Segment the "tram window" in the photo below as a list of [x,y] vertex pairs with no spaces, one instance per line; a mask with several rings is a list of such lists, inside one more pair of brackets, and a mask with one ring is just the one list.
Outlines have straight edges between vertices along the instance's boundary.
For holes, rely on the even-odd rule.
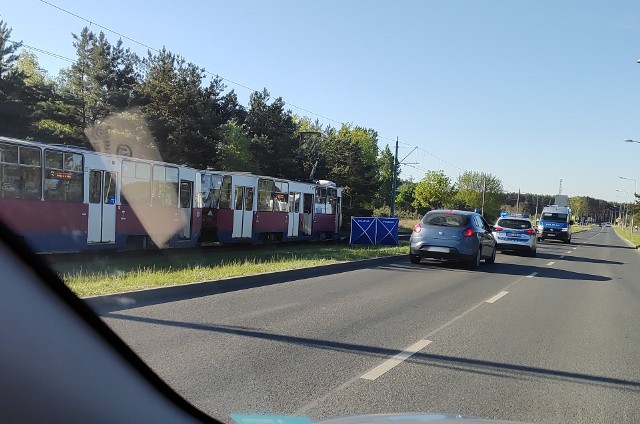
[[220,198],[219,209],[231,209],[231,190],[232,180],[230,176],[224,176],[222,180],[222,184],[220,194]]
[[254,187],[246,187],[245,191],[245,195],[244,210],[247,211],[251,211],[253,208]]
[[22,188],[22,199],[40,199],[42,195],[42,170],[39,166],[37,167],[31,167],[21,166],[22,176],[24,184]]
[[289,183],[285,182],[275,182],[274,211],[288,212],[289,210],[288,200],[289,194],[288,195],[289,189]]
[[135,162],[133,161],[122,161],[122,186],[121,184],[122,195],[121,200],[122,204],[149,204],[151,195],[151,168],[149,164]]
[[116,188],[117,178],[117,174],[114,172],[105,172],[104,193],[104,204],[115,204]]
[[17,164],[18,162],[18,147],[6,144],[0,144],[0,163]]
[[[42,190],[42,171],[40,165],[40,149],[21,147],[5,144],[0,144],[0,197],[7,198],[32,199],[40,199]],[[20,161],[17,160],[20,155]]]
[[258,183],[258,211],[268,211],[277,210],[273,207],[274,189],[274,180],[268,180],[260,179]]
[[48,151],[48,149],[45,153],[45,164],[46,168],[60,169],[61,171],[63,168],[63,152]]
[[159,165],[155,165],[153,168],[153,183],[152,204],[155,206],[163,206],[178,207],[178,169]]
[[315,212],[323,214],[326,213],[326,209],[327,189],[324,187],[317,187],[316,190],[316,197]]
[[192,204],[192,185],[190,181],[186,181],[182,180],[180,184],[180,208],[191,208]]
[[234,210],[242,210],[243,208],[243,187],[236,187],[235,192],[235,205]]
[[83,197],[84,175],[82,171],[83,167],[82,159],[82,155],[45,150],[44,200],[71,202],[83,202]]
[[64,170],[74,171],[79,172],[83,172],[82,155],[79,154],[64,153]]
[[149,180],[151,177],[151,168],[150,164],[140,163],[136,163],[136,178],[141,179],[145,179]]
[[34,148],[20,147],[20,165],[36,166],[40,167],[41,165],[40,149]]
[[328,188],[327,191],[328,204],[327,213],[335,214],[337,210],[336,208],[337,204],[337,190],[334,188]]
[[299,213],[300,211],[300,193],[296,192],[290,192],[289,195],[289,212]]
[[211,201],[211,206],[208,207],[218,208],[219,206],[221,193],[222,177],[218,175],[211,175],[211,182],[209,186],[209,194]]
[[101,194],[102,180],[101,182],[102,172],[100,171],[90,171],[89,178],[89,202],[93,204],[97,204],[101,202]]

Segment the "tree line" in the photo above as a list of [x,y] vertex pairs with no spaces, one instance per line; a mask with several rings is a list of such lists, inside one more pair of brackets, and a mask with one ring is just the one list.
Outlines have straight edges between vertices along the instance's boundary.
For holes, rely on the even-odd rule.
[[234,90],[228,90],[220,77],[208,75],[205,69],[164,48],[140,57],[124,46],[121,40],[111,43],[103,32],[96,33],[85,27],[71,39],[76,53],[73,63],[54,78],[41,68],[36,55],[22,48],[22,43],[11,40],[11,30],[5,22],[0,21],[0,135],[80,146],[114,154],[123,145],[135,157],[226,171],[243,171],[300,181],[330,179],[343,188],[348,203],[371,209],[390,203],[393,157],[390,148],[378,149],[378,136],[375,130],[346,123],[338,127],[324,126],[308,117],[292,114],[281,97],[273,98],[267,89],[251,93],[247,106],[240,103]]
[[[250,95],[248,105],[241,104],[234,90],[229,90],[219,76],[209,76],[205,69],[164,48],[141,57],[124,46],[121,39],[112,44],[102,32],[96,33],[85,27],[70,39],[77,55],[71,64],[54,78],[40,67],[37,56],[22,47],[22,42],[11,40],[11,28],[0,20],[0,135],[19,138],[80,146],[103,152],[118,153],[118,147],[126,146],[128,153],[135,157],[226,171],[243,171],[300,181],[328,179],[344,189],[344,206],[355,214],[385,213],[391,204],[394,157],[389,146],[378,148],[378,133],[373,129],[345,123],[337,127],[323,125],[317,120],[293,114],[281,97],[273,98],[266,88]],[[446,207],[465,209],[483,208],[486,216],[494,219],[502,209],[515,207],[513,193],[504,193],[502,181],[490,174],[471,171],[464,172],[454,181],[442,171],[428,171],[420,182],[399,180],[396,203],[399,214],[415,216],[433,208]],[[532,213],[533,195],[525,194],[517,206],[520,210]],[[541,196],[540,204],[546,204],[552,196]],[[598,204],[599,214],[608,206]]]

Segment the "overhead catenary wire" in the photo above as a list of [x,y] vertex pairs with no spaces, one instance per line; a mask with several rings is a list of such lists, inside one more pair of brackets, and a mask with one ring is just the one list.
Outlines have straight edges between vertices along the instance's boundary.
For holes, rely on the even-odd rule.
[[[103,30],[111,33],[156,53],[160,52],[160,50],[126,35],[96,22],[46,0],[40,0],[42,3],[47,5],[76,18],[82,20]],[[341,121],[327,116],[290,102],[285,102],[286,105],[336,124],[341,125],[345,124],[349,121]],[[256,92],[260,91],[247,85],[223,76],[219,74],[207,71],[205,67],[204,72],[210,76],[217,77],[234,85],[245,89],[252,92]],[[452,167],[464,172],[464,169],[452,164],[449,162],[440,158],[432,153],[418,146],[412,145],[416,147],[431,156]],[[379,139],[394,142],[397,140],[378,135]],[[379,152],[383,151],[380,147],[376,146]]]
[[4,40],[15,45],[31,50],[48,55],[52,57],[72,63],[76,63],[76,60],[55,53],[39,48],[29,45],[25,44],[21,42],[17,42],[10,40]]

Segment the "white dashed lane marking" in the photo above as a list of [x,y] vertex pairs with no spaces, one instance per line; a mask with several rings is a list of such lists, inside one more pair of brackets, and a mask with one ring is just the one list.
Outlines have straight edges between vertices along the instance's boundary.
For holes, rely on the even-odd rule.
[[508,294],[508,291],[502,291],[490,298],[485,301],[487,303],[493,304],[494,303],[501,298]]
[[419,340],[419,341],[408,347],[404,350],[366,373],[359,378],[363,379],[370,380],[375,380],[382,375],[398,365],[433,342],[429,340]]

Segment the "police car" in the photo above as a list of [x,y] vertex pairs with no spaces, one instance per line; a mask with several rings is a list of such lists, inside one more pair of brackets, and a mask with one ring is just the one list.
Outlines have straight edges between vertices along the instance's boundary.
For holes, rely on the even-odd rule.
[[537,234],[532,224],[528,214],[509,214],[506,212],[502,212],[500,217],[495,224],[493,233],[497,244],[497,249],[501,251],[511,251],[524,252],[531,256],[536,256],[537,246]]

